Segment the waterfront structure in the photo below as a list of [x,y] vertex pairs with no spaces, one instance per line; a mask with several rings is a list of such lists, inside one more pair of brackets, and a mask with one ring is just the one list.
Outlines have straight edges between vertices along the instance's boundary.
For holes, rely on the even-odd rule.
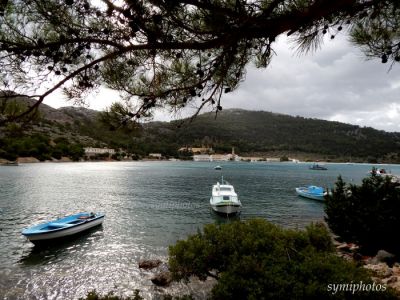
[[228,161],[230,160],[230,156],[225,154],[215,154],[211,155],[212,160],[210,161]]
[[201,146],[203,147],[182,147],[179,149],[177,150],[180,152],[189,152],[193,154],[209,154],[214,153],[214,151],[212,147],[207,147]]
[[89,156],[93,156],[97,154],[103,154],[107,153],[110,155],[112,155],[116,153],[115,149],[107,148],[106,147],[102,148],[88,147],[84,147],[85,155]]
[[280,162],[281,161],[280,158],[266,158],[265,160],[268,162]]
[[[233,147],[232,149],[232,153],[226,154],[211,154],[207,153],[195,154],[193,156],[193,160],[196,161],[239,161],[242,159],[237,155],[235,154],[234,149]],[[190,149],[211,149],[212,151],[212,148],[187,148]]]
[[195,161],[199,161],[206,162],[213,161],[213,159],[212,155],[204,154],[196,154],[198,155],[193,155],[193,160]]
[[257,162],[258,161],[265,161],[266,159],[262,157],[241,157],[240,159],[243,161]]

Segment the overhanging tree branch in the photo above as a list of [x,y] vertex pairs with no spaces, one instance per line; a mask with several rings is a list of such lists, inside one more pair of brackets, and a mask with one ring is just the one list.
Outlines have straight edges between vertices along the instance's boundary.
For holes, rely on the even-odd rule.
[[[128,0],[117,2],[106,0],[100,1],[105,5],[98,6],[98,2],[86,0],[33,0],[29,1],[11,1],[2,6],[0,18],[3,24],[0,28],[0,75],[0,91],[13,90],[17,96],[26,87],[40,86],[52,81],[52,76],[66,76],[38,98],[36,109],[45,97],[72,80],[73,97],[83,97],[85,91],[102,84],[119,87],[136,106],[136,116],[151,113],[156,107],[168,107],[174,111],[205,98],[198,108],[202,109],[207,103],[217,111],[221,109],[223,98],[211,100],[225,86],[228,93],[238,87],[248,63],[252,61],[261,67],[266,67],[272,57],[275,38],[283,34],[291,35],[301,49],[312,50],[329,30],[341,31],[346,25],[355,43],[361,46],[368,56],[381,58],[383,63],[400,61],[400,8],[397,0],[380,1],[376,0],[342,0],[286,1],[282,0],[256,1],[145,0],[140,2]],[[119,65],[115,72],[108,66],[107,62]],[[148,105],[149,98],[158,105]]]

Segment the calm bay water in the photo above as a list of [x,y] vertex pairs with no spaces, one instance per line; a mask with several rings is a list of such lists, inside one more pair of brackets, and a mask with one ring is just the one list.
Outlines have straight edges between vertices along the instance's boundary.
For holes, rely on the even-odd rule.
[[[103,293],[113,290],[118,294],[130,296],[135,288],[140,289],[145,297],[151,299],[162,293],[185,293],[196,292],[196,286],[176,284],[166,290],[153,286],[150,280],[152,273],[138,269],[138,260],[144,258],[166,258],[168,246],[201,228],[204,224],[230,221],[219,217],[210,212],[209,201],[212,185],[223,175],[235,188],[244,207],[240,219],[259,217],[287,227],[302,228],[310,222],[322,220],[324,215],[322,203],[297,197],[294,190],[297,186],[313,184],[332,188],[339,174],[348,182],[359,183],[371,169],[372,165],[328,164],[329,171],[313,171],[308,169],[309,164],[275,163],[246,163],[230,162],[218,163],[223,166],[222,172],[212,169],[217,163],[176,162],[127,162],[101,163],[61,163],[27,164],[16,167],[0,167],[0,299],[74,299],[85,296],[88,291],[94,290]],[[104,225],[72,241],[51,248],[37,249],[20,234],[23,228],[79,211],[97,211],[106,213]],[[400,165],[383,166],[395,174],[400,174]]]

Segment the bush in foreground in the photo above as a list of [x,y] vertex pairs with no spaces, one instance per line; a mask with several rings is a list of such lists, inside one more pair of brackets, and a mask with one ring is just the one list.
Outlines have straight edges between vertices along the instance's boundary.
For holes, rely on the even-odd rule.
[[208,275],[214,277],[218,280],[212,291],[212,299],[396,299],[392,291],[387,290],[378,292],[336,292],[328,291],[328,285],[335,283],[372,283],[367,271],[358,267],[354,264],[336,256],[327,227],[321,224],[312,224],[302,231],[281,228],[264,220],[256,219],[249,221],[218,225],[207,225],[202,232],[189,236],[187,240],[178,241],[175,245],[169,248],[169,263],[171,272],[176,280],[188,280],[190,276],[194,275],[204,280]]
[[[99,295],[96,291],[92,291],[87,294],[86,298],[81,298],[78,300],[144,300],[144,298],[140,296],[140,290],[135,289],[133,297],[122,297],[115,295],[111,292],[105,295]],[[168,294],[164,295],[159,299],[166,300],[193,300],[193,299],[191,295],[187,295],[179,296],[175,297]]]
[[129,297],[125,298],[115,295],[111,292],[105,295],[99,295],[96,291],[92,291],[87,294],[86,298],[81,298],[78,300],[143,300],[143,299],[140,295],[140,291],[135,289],[133,297]]
[[346,242],[352,242],[360,245],[365,253],[375,254],[377,250],[384,249],[393,253],[400,254],[400,244],[397,238],[400,225],[400,185],[392,181],[390,177],[377,175],[373,170],[372,175],[364,179],[361,185],[347,184],[339,176],[332,194],[326,198],[325,204],[326,220],[333,232]]

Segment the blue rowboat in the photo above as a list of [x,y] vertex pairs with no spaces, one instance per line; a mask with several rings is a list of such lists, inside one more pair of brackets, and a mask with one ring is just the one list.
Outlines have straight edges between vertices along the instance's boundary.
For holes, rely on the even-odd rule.
[[303,197],[315,200],[323,201],[325,195],[326,197],[327,193],[322,187],[314,186],[308,186],[306,187],[300,187],[296,188],[296,191],[298,195]]
[[100,213],[92,213],[84,212],[62,218],[37,225],[27,228],[22,231],[22,235],[28,238],[34,244],[68,237],[80,233],[96,226],[101,225],[104,219],[105,215]]

